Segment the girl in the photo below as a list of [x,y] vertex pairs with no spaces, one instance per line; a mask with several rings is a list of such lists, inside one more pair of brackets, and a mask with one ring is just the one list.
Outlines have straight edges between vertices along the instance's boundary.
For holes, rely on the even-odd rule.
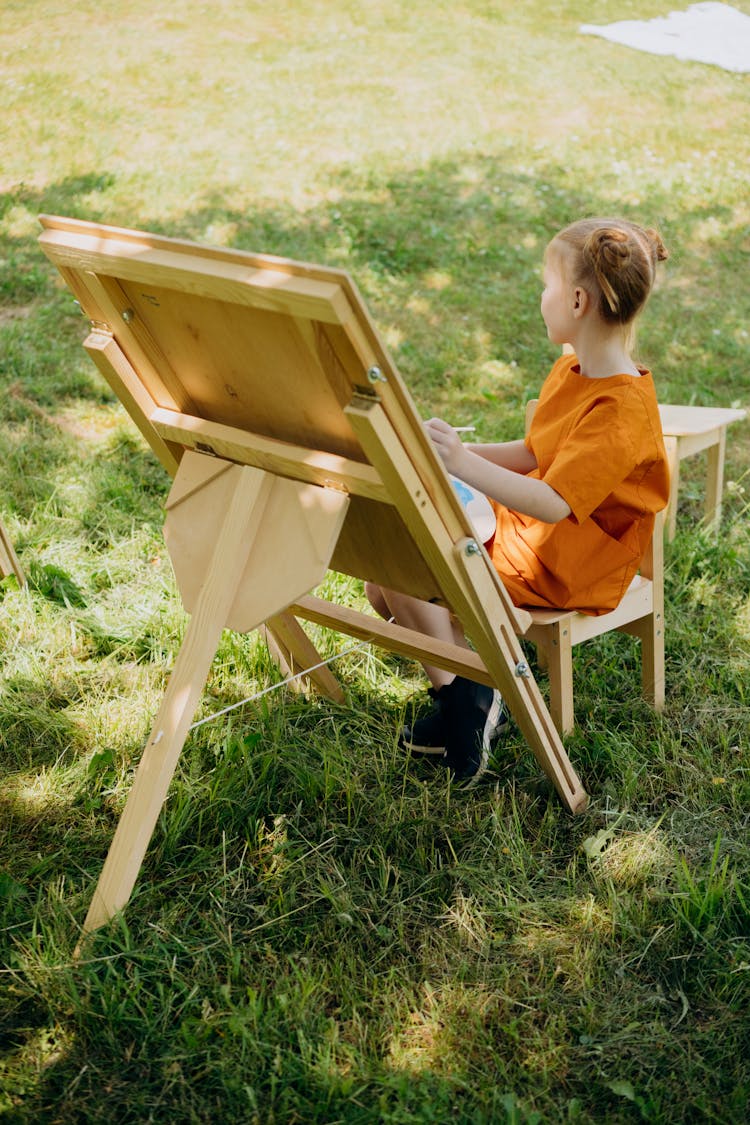
[[[541,311],[551,342],[571,348],[556,361],[542,388],[529,433],[524,440],[494,444],[464,445],[451,425],[435,417],[424,424],[448,472],[490,497],[498,523],[490,557],[516,605],[574,609],[595,615],[614,609],[634,576],[652,534],[655,514],[668,504],[669,474],[652,375],[631,358],[634,322],[653,286],[656,264],[668,256],[659,234],[620,219],[581,219],[557,233],[545,251]],[[433,666],[425,667],[434,703],[430,713],[402,731],[402,741],[411,752],[437,754],[456,778],[476,780],[486,768],[490,743],[506,719],[498,692]],[[375,610],[405,626],[466,646],[460,623],[445,608],[369,584],[365,591]]]

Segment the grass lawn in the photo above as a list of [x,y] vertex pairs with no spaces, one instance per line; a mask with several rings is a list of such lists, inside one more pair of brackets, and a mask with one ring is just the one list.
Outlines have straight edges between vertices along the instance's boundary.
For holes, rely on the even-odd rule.
[[[559,226],[585,214],[613,212],[659,228],[671,253],[639,331],[639,357],[653,369],[662,402],[750,406],[750,76],[646,54],[577,33],[579,25],[667,14],[657,0],[539,3],[366,0],[188,0],[171,8],[139,0],[4,0],[0,102],[0,513],[30,582],[0,581],[0,1118],[13,1122],[359,1123],[744,1122],[750,1105],[750,421],[730,428],[721,534],[702,529],[702,458],[684,461],[678,534],[667,550],[667,707],[658,717],[641,700],[636,642],[619,635],[585,645],[575,656],[577,728],[567,748],[592,798],[587,813],[572,819],[540,783],[538,766],[515,730],[498,746],[489,783],[468,794],[403,758],[396,736],[408,706],[425,688],[418,666],[362,646],[335,662],[348,699],[343,707],[282,688],[196,730],[189,739],[129,908],[73,959],[81,924],[186,624],[160,531],[169,480],[80,346],[88,327],[37,245],[39,212],[69,215],[346,268],[356,280],[421,411],[477,427],[478,440],[514,438],[554,356],[539,315],[541,251]],[[197,719],[262,691],[280,678],[258,635],[224,634]],[[357,605],[360,584],[332,573],[325,589]],[[350,646],[342,637],[314,632],[326,656]]]

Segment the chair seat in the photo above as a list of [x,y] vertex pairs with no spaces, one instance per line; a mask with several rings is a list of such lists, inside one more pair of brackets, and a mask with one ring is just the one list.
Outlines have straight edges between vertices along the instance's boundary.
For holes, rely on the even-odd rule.
[[651,612],[653,604],[653,590],[651,581],[638,573],[632,580],[618,606],[612,611],[598,616],[594,616],[575,610],[532,608],[528,610],[532,619],[532,625],[548,626],[566,620],[580,622],[580,628],[585,631],[587,636],[595,636],[617,627],[616,620],[629,621],[633,619],[633,612],[639,605],[644,614]]

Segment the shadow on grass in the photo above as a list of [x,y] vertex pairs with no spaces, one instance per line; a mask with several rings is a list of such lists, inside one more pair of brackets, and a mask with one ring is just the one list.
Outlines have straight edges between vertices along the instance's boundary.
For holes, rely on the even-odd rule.
[[[347,269],[361,289],[420,408],[478,424],[481,438],[517,436],[526,399],[536,393],[553,356],[538,313],[539,276],[544,245],[555,231],[579,214],[609,212],[611,203],[568,183],[564,168],[547,166],[534,175],[513,169],[499,159],[472,155],[393,176],[331,172],[331,199],[300,214],[290,206],[264,206],[250,212],[232,207],[231,197],[214,194],[197,209],[175,215],[168,225],[151,223],[148,215],[124,216],[123,223],[176,236],[216,242],[230,247],[317,261]],[[1,223],[19,209],[31,218],[44,211],[97,220],[106,209],[107,193],[116,183],[107,172],[73,177],[41,191],[23,187],[0,197],[0,255],[12,268],[4,273],[0,322],[4,346],[0,366],[0,394],[4,391],[0,488],[21,515],[52,494],[50,466],[62,468],[79,436],[66,431],[59,418],[60,406],[115,402],[79,345],[85,331],[75,308],[31,234]],[[726,403],[750,386],[736,327],[750,319],[747,296],[720,285],[714,305],[706,297],[714,264],[702,251],[690,250],[709,216],[723,232],[716,248],[729,250],[741,230],[741,221],[708,204],[671,220],[671,201],[653,193],[647,216],[641,207],[632,217],[660,224],[674,252],[676,284],[666,283],[654,294],[641,331],[643,357],[654,367],[662,399]],[[714,375],[710,384],[695,373],[719,367],[731,370],[731,386]],[[24,396],[47,414],[24,407]]]
[[[329,199],[300,213],[290,205],[265,205],[250,211],[233,207],[231,194],[212,193],[197,209],[174,214],[169,223],[153,222],[147,214],[122,216],[121,223],[165,234],[347,268],[374,309],[376,322],[393,327],[396,357],[417,397],[439,395],[447,371],[450,399],[476,396],[477,366],[489,356],[501,361],[516,359],[517,367],[500,387],[485,388],[502,402],[521,404],[527,378],[537,387],[552,354],[545,340],[537,305],[543,247],[556,230],[581,214],[611,213],[612,202],[569,182],[565,168],[542,165],[535,174],[514,169],[508,160],[473,154],[394,174],[331,170]],[[697,344],[703,329],[714,349],[732,348],[731,333],[722,330],[742,320],[737,311],[747,312],[747,297],[740,292],[709,305],[706,295],[707,279],[732,264],[726,257],[745,230],[740,216],[713,202],[672,217],[673,203],[667,192],[650,194],[648,209],[624,207],[622,213],[639,221],[660,225],[673,251],[679,286],[665,286],[654,295],[643,335],[662,385],[685,382],[694,393],[696,377],[681,370],[678,358],[671,355],[672,333],[665,339],[664,325],[679,327],[683,349]],[[23,188],[0,197],[0,219],[16,206],[32,216],[44,211],[95,220],[108,210],[107,191],[116,185],[112,174],[90,174],[39,190]],[[29,234],[19,237],[0,235],[0,250],[17,268],[9,275],[3,295],[9,307],[40,297],[50,298],[52,273]],[[720,233],[708,240],[698,237],[710,217]],[[712,250],[726,252],[723,262],[712,262]]]

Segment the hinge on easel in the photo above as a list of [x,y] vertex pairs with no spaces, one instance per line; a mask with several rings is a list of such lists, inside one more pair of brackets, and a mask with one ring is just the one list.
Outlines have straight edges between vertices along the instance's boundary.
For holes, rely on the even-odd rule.
[[107,323],[88,316],[81,303],[78,299],[74,299],[73,303],[76,307],[81,315],[89,320],[90,331],[93,333],[99,333],[107,335],[111,337],[113,334],[111,327]]
[[91,333],[101,333],[106,335],[113,336],[112,330],[107,323],[88,316],[79,299],[74,299],[73,303],[76,307],[81,315],[88,319]]
[[359,384],[354,384],[353,388],[355,396],[360,396],[372,402],[372,400],[381,401],[373,386],[378,383],[387,383],[388,379],[382,372],[379,366],[372,364],[367,371],[367,377],[369,385]]
[[362,409],[369,409],[376,403],[381,401],[373,388],[366,386],[354,384],[353,387],[353,394],[349,406]]

